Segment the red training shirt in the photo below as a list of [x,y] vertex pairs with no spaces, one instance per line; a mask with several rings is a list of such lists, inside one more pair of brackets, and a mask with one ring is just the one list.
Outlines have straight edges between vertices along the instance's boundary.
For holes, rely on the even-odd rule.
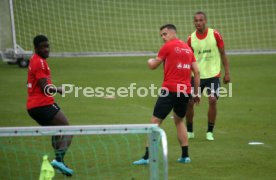
[[188,45],[182,41],[176,38],[174,39],[169,41],[164,44],[160,49],[158,56],[160,58],[164,61],[164,78],[162,86],[163,88],[167,88],[170,92],[181,92],[189,94],[191,93],[191,74],[192,62],[196,62],[194,55],[192,51]]
[[50,69],[46,60],[42,58],[37,54],[36,53],[31,57],[28,69],[28,78],[27,82],[28,92],[27,105],[26,103],[27,109],[32,109],[32,108],[44,106],[53,104],[54,102],[54,98],[46,95],[41,90],[39,85],[38,84],[38,80],[42,78],[47,78],[47,83],[52,85],[50,73]]

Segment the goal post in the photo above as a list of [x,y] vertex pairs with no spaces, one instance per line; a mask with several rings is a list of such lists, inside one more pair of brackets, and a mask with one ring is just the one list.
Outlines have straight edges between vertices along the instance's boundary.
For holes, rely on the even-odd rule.
[[17,44],[16,37],[15,19],[14,15],[13,0],[1,0],[0,3],[0,59],[11,64],[16,64],[16,63],[21,67],[27,67],[29,62],[29,59],[33,53],[32,50],[27,51],[23,49],[20,45]]
[[3,56],[4,56],[3,53],[7,50],[5,49],[10,48],[12,51],[14,46],[13,41],[12,35],[13,29],[11,19],[12,19],[10,15],[14,13],[10,13],[10,5],[8,0],[2,0],[4,1],[0,1],[0,47],[1,57],[4,61],[5,60]]
[[[167,144],[167,140],[165,132],[155,124],[122,124],[118,125],[99,125],[77,126],[58,126],[36,127],[4,127],[0,128],[0,139],[1,145],[0,150],[1,158],[1,171],[6,179],[20,178],[27,179],[38,179],[38,173],[37,161],[42,158],[43,154],[51,154],[52,151],[50,143],[50,139],[45,137],[60,135],[74,135],[72,144],[69,148],[66,156],[69,156],[67,161],[77,173],[74,176],[79,179],[102,179],[106,178],[111,179],[122,179],[121,175],[125,173],[129,176],[131,171],[133,177],[138,172],[150,179],[154,180],[161,179],[168,179]],[[139,152],[138,148],[145,145],[144,137],[148,137],[150,158],[149,167],[142,168],[130,164],[144,152]],[[125,179],[131,179],[131,177],[125,177]],[[110,165],[113,160],[116,162]],[[128,162],[118,162],[119,161],[130,161]]]

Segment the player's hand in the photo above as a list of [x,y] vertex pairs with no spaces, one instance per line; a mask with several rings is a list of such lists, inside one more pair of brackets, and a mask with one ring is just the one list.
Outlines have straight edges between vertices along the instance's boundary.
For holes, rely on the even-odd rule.
[[224,79],[223,77],[223,82],[224,84],[228,84],[229,83],[231,79],[230,78],[230,74],[225,74]]
[[63,93],[64,95],[64,88],[60,87],[57,87],[57,92],[62,95]]
[[200,102],[200,96],[198,95],[194,95],[192,98],[194,102],[194,103],[198,105]]

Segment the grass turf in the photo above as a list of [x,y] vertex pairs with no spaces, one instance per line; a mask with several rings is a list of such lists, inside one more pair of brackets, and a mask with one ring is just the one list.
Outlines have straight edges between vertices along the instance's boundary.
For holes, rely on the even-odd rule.
[[[271,179],[276,176],[276,153],[275,148],[276,144],[275,117],[276,98],[274,94],[276,76],[274,72],[276,64],[275,55],[245,55],[241,56],[229,56],[231,67],[231,75],[233,86],[233,98],[220,98],[218,104],[218,115],[215,130],[215,142],[208,142],[204,139],[207,126],[207,100],[203,97],[201,104],[195,108],[195,132],[196,138],[190,141],[189,152],[192,160],[191,164],[186,165],[175,163],[181,152],[177,142],[175,128],[169,115],[162,126],[168,137],[169,156],[169,179]],[[136,83],[138,87],[143,86],[147,87],[151,84],[160,85],[163,77],[162,67],[155,71],[148,70],[146,63],[146,57],[104,57],[100,58],[50,58],[49,63],[52,73],[53,84],[60,85],[64,82],[84,87],[118,87],[122,86],[128,87],[130,83]],[[70,120],[71,125],[102,124],[125,124],[148,123],[151,116],[156,98],[150,97],[140,98],[136,96],[129,98],[106,99],[93,97],[87,98],[82,95],[77,98],[71,94],[63,98],[56,95],[56,101]],[[16,66],[8,65],[0,62],[0,96],[1,102],[0,115],[1,119],[0,126],[34,126],[38,125],[27,115],[25,108],[27,69],[21,69]],[[126,167],[116,166],[112,170],[122,172],[113,176],[116,179],[139,179],[139,176],[130,177],[119,170]],[[142,144],[140,150],[128,151],[129,159],[138,158],[144,153]],[[247,145],[251,141],[262,141],[265,145],[255,146]],[[137,171],[132,169],[134,173],[147,168],[143,167],[137,167]],[[110,159],[116,158],[116,154],[111,153]],[[123,166],[132,166],[127,161]],[[0,173],[4,173],[5,169],[1,168]],[[16,160],[24,164],[20,158]],[[126,150],[122,146],[121,151]],[[77,151],[74,155],[79,156]],[[72,143],[79,143],[78,140]]]

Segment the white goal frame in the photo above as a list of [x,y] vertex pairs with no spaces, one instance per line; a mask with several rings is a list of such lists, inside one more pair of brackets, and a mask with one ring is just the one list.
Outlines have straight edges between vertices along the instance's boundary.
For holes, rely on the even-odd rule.
[[[150,158],[149,156],[150,180],[160,180],[158,170],[159,172],[159,168],[163,169],[164,173],[164,179],[167,180],[168,178],[168,163],[167,156],[168,152],[167,143],[167,138],[165,132],[155,124],[120,124],[118,125],[94,125],[72,126],[61,126],[27,127],[0,127],[0,137],[5,137],[28,136],[42,136],[65,135],[84,135],[117,134],[148,134],[149,148]],[[160,159],[158,158],[159,146],[159,139],[161,140],[162,146],[163,167],[159,167],[158,167]]]

